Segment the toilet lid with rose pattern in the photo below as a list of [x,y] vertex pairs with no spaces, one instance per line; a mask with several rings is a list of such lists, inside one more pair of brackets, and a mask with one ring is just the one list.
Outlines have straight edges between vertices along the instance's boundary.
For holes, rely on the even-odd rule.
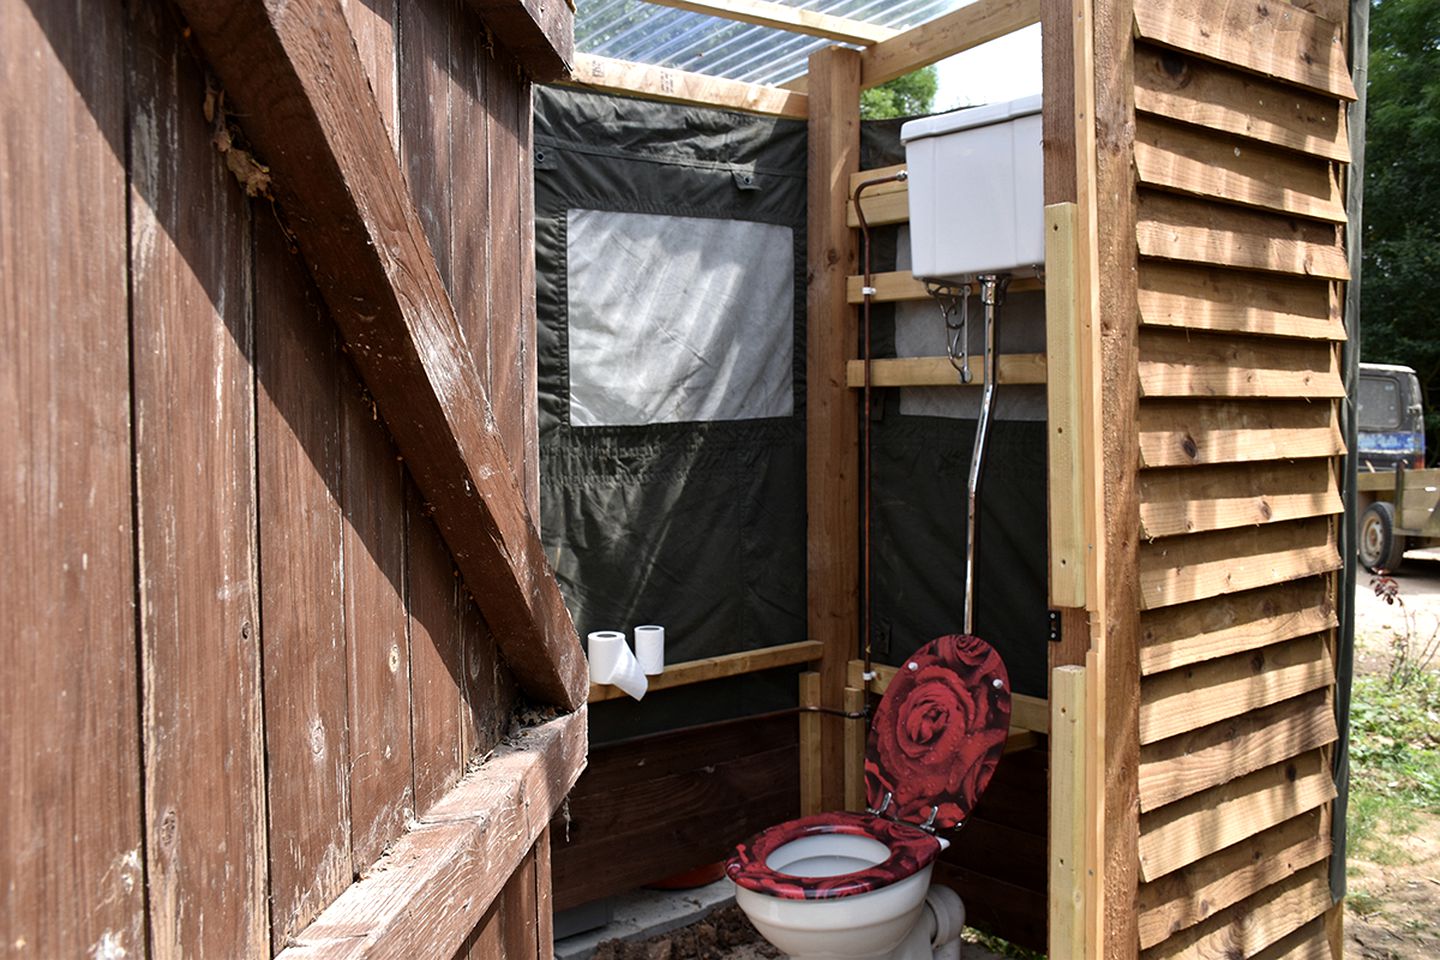
[[926,644],[900,664],[880,702],[871,725],[865,764],[866,795],[869,806],[887,818],[944,829],[955,827],[968,816],[987,787],[1004,750],[1010,725],[1011,699],[1008,674],[1001,658],[989,644],[974,635],[949,635]]

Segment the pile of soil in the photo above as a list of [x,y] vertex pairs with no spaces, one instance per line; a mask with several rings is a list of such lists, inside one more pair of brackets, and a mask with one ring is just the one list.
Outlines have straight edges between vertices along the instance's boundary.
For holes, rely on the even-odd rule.
[[616,939],[600,942],[592,960],[773,960],[782,954],[758,933],[738,906],[731,904],[713,911],[701,920],[690,925],[644,941],[627,941]]

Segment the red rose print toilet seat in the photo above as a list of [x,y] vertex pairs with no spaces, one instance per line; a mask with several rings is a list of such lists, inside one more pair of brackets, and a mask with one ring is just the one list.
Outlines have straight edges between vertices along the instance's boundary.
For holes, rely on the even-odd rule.
[[[1011,698],[1007,671],[999,655],[983,640],[969,635],[951,635],[934,640],[906,659],[887,688],[872,722],[865,763],[866,795],[872,813],[829,813],[793,820],[764,831],[738,849],[727,865],[727,875],[741,887],[785,899],[826,899],[857,895],[906,879],[935,860],[941,844],[928,830],[955,828],[969,815],[991,780],[1008,738]],[[767,867],[769,855],[791,841],[822,833],[843,833],[873,838],[887,845],[892,855],[881,863],[847,875],[799,878]]]
[[[727,864],[727,873],[737,885],[783,899],[828,899],[861,894],[902,880],[933,862],[940,851],[940,844],[934,836],[917,827],[869,814],[837,812],[820,814],[786,822],[761,832],[749,842],[738,846],[735,854]],[[846,834],[878,840],[890,849],[890,858],[867,869],[835,876],[801,877],[782,873],[766,866],[769,856],[781,847],[796,840],[819,834]]]
[[870,808],[898,820],[945,829],[956,827],[968,816],[991,780],[1008,737],[1011,702],[1008,674],[1001,658],[988,643],[974,636],[952,635],[934,640],[906,659],[887,688],[872,721],[865,762],[866,795]]

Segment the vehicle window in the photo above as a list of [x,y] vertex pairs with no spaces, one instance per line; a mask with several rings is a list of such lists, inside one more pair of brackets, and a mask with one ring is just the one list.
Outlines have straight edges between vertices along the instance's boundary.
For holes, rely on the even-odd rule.
[[1387,377],[1371,377],[1361,376],[1359,383],[1358,412],[1358,425],[1361,430],[1384,430],[1395,429],[1400,426],[1400,400],[1397,380]]

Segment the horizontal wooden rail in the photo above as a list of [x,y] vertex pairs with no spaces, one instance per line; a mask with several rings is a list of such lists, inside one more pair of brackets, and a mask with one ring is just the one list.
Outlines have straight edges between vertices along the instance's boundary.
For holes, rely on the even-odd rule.
[[869,46],[897,36],[900,31],[862,21],[802,9],[766,0],[646,0],[651,4],[707,14],[715,17],[843,42],[859,46]]
[[567,82],[581,87],[657,100],[801,119],[808,117],[808,100],[805,93],[707,75],[579,53]]
[[[1012,693],[1012,708],[1011,717],[1012,729],[1017,728],[1035,733],[1049,733],[1049,703],[1044,698]],[[900,668],[895,666],[873,663],[871,668],[875,675],[869,686],[870,692],[883,693]],[[863,677],[863,660],[852,660],[848,662],[847,685],[862,689],[865,685]]]
[[583,705],[578,711],[510,737],[495,753],[433,806],[362,879],[350,886],[278,955],[283,960],[307,958],[416,957],[452,956],[482,917],[539,836],[585,766],[587,751],[587,711]]
[[[872,274],[871,280],[876,292],[871,302],[875,303],[920,301],[930,299],[924,281],[916,279],[909,271],[895,271]],[[1018,277],[1011,281],[1008,288],[1009,293],[1033,292],[1044,288],[1043,280],[1036,277]],[[856,275],[847,277],[847,302],[855,305],[863,302],[863,277]],[[979,307],[979,292],[977,286],[972,306]]]
[[[666,666],[664,673],[649,678],[648,690],[653,691],[680,687],[707,681],[818,661],[821,657],[823,645],[820,641],[801,641],[792,643],[683,662]],[[589,691],[589,702],[598,702],[621,698],[627,695],[614,685],[591,683]]]
[[[871,385],[876,387],[939,386],[981,386],[984,381],[983,359],[972,355],[971,362],[972,381],[963,384],[948,357],[915,357],[874,359],[871,363]],[[1044,384],[1046,380],[1046,359],[1044,354],[1005,354],[997,357],[998,384]],[[864,385],[864,362],[859,359],[847,362],[847,386],[858,389]]]
[[959,53],[1040,22],[1040,0],[977,0],[954,11],[924,23],[863,51],[861,80],[862,88],[872,88]]

